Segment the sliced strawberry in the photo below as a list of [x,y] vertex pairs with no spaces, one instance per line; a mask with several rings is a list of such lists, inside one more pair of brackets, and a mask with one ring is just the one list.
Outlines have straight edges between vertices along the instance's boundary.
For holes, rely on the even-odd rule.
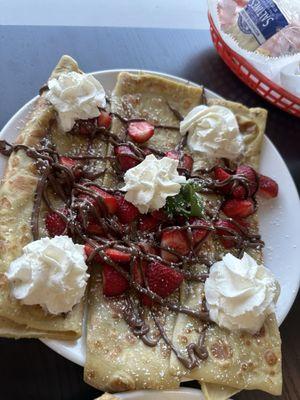
[[[77,128],[79,132],[80,135],[87,136],[92,135],[90,134],[94,133],[96,124],[96,119],[94,118],[92,119],[84,120],[80,120],[76,122]],[[75,128],[76,130],[76,127]]]
[[257,174],[253,168],[247,165],[239,165],[236,171],[236,175],[240,175],[244,177],[248,180],[249,189],[249,193],[247,193],[247,191],[245,187],[241,184],[239,184],[233,188],[232,193],[233,198],[244,199],[247,197],[251,197],[256,192],[258,183],[257,182]]
[[[146,275],[146,270],[148,266],[147,262],[145,261],[136,260],[133,266],[133,280],[140,285],[144,287],[145,286],[144,277],[142,276]],[[153,300],[148,296],[144,294],[139,294],[139,297],[143,305],[150,307],[154,304]]]
[[159,222],[161,223],[168,220],[168,216],[167,215],[163,209],[158,209],[160,210],[156,210],[151,213],[151,214],[155,220],[156,219]]
[[267,176],[261,175],[259,177],[259,194],[267,198],[273,198],[277,197],[279,188],[277,182]]
[[251,215],[255,212],[255,207],[254,203],[252,199],[241,200],[235,199],[229,199],[224,203],[222,207],[222,211],[229,217],[234,218],[245,218]]
[[147,263],[146,261],[142,261],[142,262],[138,259],[134,261],[132,272],[133,280],[137,283],[142,286],[144,286],[144,283],[143,274],[145,274],[145,271],[147,267]]
[[77,167],[80,167],[80,164],[75,160],[69,157],[64,156],[60,156],[59,160],[60,164],[61,164],[66,167],[74,170],[74,173],[76,178],[80,178],[82,175],[82,170],[79,168]]
[[125,172],[129,169],[134,167],[140,163],[140,162],[136,157],[132,150],[131,150],[129,146],[125,145],[118,145],[114,147],[114,152],[116,156],[122,171]]
[[125,200],[124,196],[119,195],[121,196],[117,196],[118,207],[117,211],[117,215],[121,223],[127,224],[130,223],[136,219],[139,214],[139,212],[137,208],[131,203]]
[[108,112],[102,111],[101,111],[99,116],[97,118],[97,125],[100,127],[106,127],[104,128],[109,129],[111,125],[112,119]]
[[140,241],[139,246],[143,252],[147,254],[158,255],[158,250],[153,246],[150,243],[146,242],[141,242]]
[[[45,219],[45,225],[48,233],[50,237],[58,236],[62,235],[65,231],[67,226],[65,221],[64,220],[59,214],[54,211],[51,211],[46,214]],[[66,215],[67,215],[67,211],[64,209],[60,209],[59,211]]]
[[186,224],[187,220],[187,217],[186,217],[182,215],[178,215],[177,217],[176,215],[176,224],[182,226],[185,224]]
[[113,248],[109,248],[105,250],[106,255],[113,261],[115,262],[126,263],[130,262],[131,258],[131,254]]
[[143,143],[150,139],[153,136],[154,132],[154,126],[151,124],[145,121],[140,121],[138,122],[130,122],[128,126],[128,134],[132,140],[138,143]]
[[75,167],[77,163],[76,161],[69,157],[64,156],[60,156],[59,159],[60,164],[69,168]]
[[229,238],[225,238],[224,236],[234,236],[234,233],[238,233],[237,234],[241,233],[240,229],[233,223],[229,221],[223,220],[219,220],[215,222],[214,227],[215,225],[217,235],[218,235],[221,242],[226,249],[232,248],[236,245],[236,241]]
[[[201,242],[201,241],[205,239],[209,232],[210,231],[204,228],[198,229],[192,229],[192,240],[193,246],[194,246]],[[193,217],[189,219],[189,223],[193,226],[198,225],[206,226],[209,227],[209,223],[206,220],[198,218]]]
[[[215,179],[216,179],[220,182],[222,182],[230,178],[232,176],[222,168],[217,166],[217,167],[214,168],[214,173]],[[232,183],[228,183],[227,185],[220,187],[218,189],[222,194],[226,194],[230,193],[232,187]]]
[[87,225],[86,230],[88,233],[96,235],[103,235],[104,232],[102,227],[101,226],[101,225],[94,221],[89,221]]
[[[187,255],[190,250],[189,243],[185,232],[179,230],[175,230],[163,231],[161,238],[161,246],[163,247],[172,249],[181,255]],[[161,253],[162,258],[167,261],[174,262],[178,261],[178,257],[174,254],[166,250],[162,250]]]
[[182,282],[184,278],[183,274],[161,263],[157,262],[153,262],[148,265],[146,272],[146,276],[149,288],[152,291],[164,298],[168,296],[173,293],[177,289],[178,289]]
[[144,232],[145,231],[153,231],[157,228],[158,224],[158,221],[151,215],[142,215],[140,218],[139,222],[138,229]]
[[[190,173],[191,173],[193,166],[193,158],[189,155],[188,154],[184,154],[180,164],[180,167],[185,169]],[[180,158],[180,152],[175,150],[170,150],[172,151],[167,151],[165,154],[165,156],[172,159],[179,160]]]
[[[87,258],[94,252],[94,248],[90,245],[86,243],[84,246],[85,253]],[[96,253],[92,260],[93,261],[97,262],[98,263],[103,263],[103,259],[97,254]]]
[[[117,200],[115,196],[95,186],[91,186],[88,188],[96,192],[96,194],[100,196],[106,206],[108,211],[110,214],[114,214],[117,210],[118,208],[118,204]],[[93,200],[93,204],[97,203],[96,202],[94,198]]]
[[103,264],[102,272],[103,282],[103,294],[110,297],[113,296],[119,296],[126,292],[129,288],[129,284],[128,280],[113,267],[107,264]]

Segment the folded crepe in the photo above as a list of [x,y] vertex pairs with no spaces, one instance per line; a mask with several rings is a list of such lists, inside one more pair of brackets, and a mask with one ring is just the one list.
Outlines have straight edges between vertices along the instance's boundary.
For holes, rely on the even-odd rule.
[[[92,274],[89,296],[87,337],[87,355],[84,374],[86,382],[94,386],[111,391],[142,389],[168,389],[177,387],[181,381],[194,380],[204,383],[203,388],[207,399],[225,399],[242,389],[260,389],[278,395],[281,390],[281,365],[280,338],[277,324],[274,314],[268,317],[261,332],[256,335],[230,332],[212,323],[207,330],[205,342],[209,355],[208,359],[199,362],[199,366],[191,370],[186,369],[162,339],[155,348],[147,346],[132,334],[122,315],[123,310],[128,306],[122,299],[109,299],[102,295],[102,280],[100,270],[95,270]],[[144,118],[153,124],[178,126],[178,120],[171,109],[177,110],[182,116],[202,101],[202,89],[179,83],[152,75],[120,73],[112,100],[112,111],[126,118]],[[266,119],[266,111],[258,108],[249,109],[239,104],[222,100],[208,100],[208,104],[219,104],[229,108],[235,113],[244,141],[245,151],[240,161],[257,168],[261,149]],[[173,344],[185,355],[187,343],[196,343],[204,324],[185,314],[176,314],[163,308],[159,316],[167,336],[173,340]],[[180,291],[180,299],[183,305],[193,308],[201,306],[202,301],[203,283],[184,282]],[[163,129],[156,133],[147,144],[164,151],[174,149],[180,138],[178,131]],[[216,239],[209,239],[204,244],[201,252],[217,258],[226,251]],[[112,131],[121,137],[125,136],[125,126],[115,117]],[[105,186],[115,187],[121,185],[118,177],[110,173],[104,179]],[[208,165],[206,160],[193,154],[196,169]],[[262,262],[262,254],[260,250],[247,250],[258,262]],[[149,311],[144,310],[144,318],[155,332],[155,327]],[[257,216],[250,219],[253,233],[258,232]],[[204,271],[206,267],[202,264],[192,267],[198,271]],[[216,196],[210,200],[216,201]]]
[[[206,333],[206,341],[209,357],[192,370],[187,370],[172,353],[170,366],[173,373],[176,377],[181,376],[183,380],[195,379],[201,382],[231,386],[237,389],[259,389],[275,395],[280,395],[282,384],[280,338],[277,321],[275,315],[270,315],[266,320],[259,334],[253,335],[243,332],[231,332],[214,324],[210,325]],[[231,109],[236,116],[246,149],[240,162],[258,169],[266,118],[266,111],[255,107],[249,109],[243,105],[223,100],[208,100],[208,105],[218,104]],[[203,327],[203,323],[180,313],[177,318],[173,336],[173,342],[183,353],[187,350],[183,344],[197,341],[198,333]],[[204,292],[204,283],[184,282],[181,288],[181,299],[182,303],[191,307],[201,306],[201,296]],[[209,251],[216,259],[220,259],[222,254],[228,252],[216,237]],[[251,233],[258,234],[258,225],[257,214],[246,219],[250,226]],[[264,261],[261,249],[247,249],[248,253],[260,264]],[[209,165],[202,159],[196,161],[201,162],[202,168]],[[208,385],[206,389],[207,394],[213,389]],[[185,326],[193,326],[189,331],[185,331]],[[229,252],[235,254],[234,250]],[[215,199],[210,199],[213,203]]]
[[[0,335],[6,337],[42,337],[62,339],[77,339],[81,334],[83,311],[83,301],[66,314],[54,315],[47,313],[38,305],[23,305],[10,295],[10,286],[5,274],[11,262],[22,254],[22,248],[33,240],[31,229],[31,217],[38,180],[38,173],[33,159],[27,156],[24,150],[20,149],[10,155],[0,189],[0,321]],[[82,146],[86,146],[86,140],[77,136],[72,136],[61,131],[58,125],[56,112],[51,104],[45,99],[46,87],[36,101],[25,125],[20,131],[16,140],[16,144],[21,144],[33,147],[39,147],[41,139],[51,136],[51,140],[57,147],[59,153],[64,154]],[[63,56],[51,75],[51,78],[58,78],[60,74],[72,71],[81,72],[76,62],[70,56]],[[46,209],[44,204],[42,204],[39,224],[40,228],[40,236],[47,236],[44,224],[44,213]],[[95,142],[95,145],[99,146],[99,151],[107,151],[101,145]],[[55,202],[55,194],[50,194],[53,198]]]
[[[149,347],[132,334],[128,325],[122,316],[122,309],[127,307],[125,300],[105,297],[102,293],[102,284],[101,271],[96,269],[92,271],[90,286],[88,308],[86,364],[84,373],[85,381],[93,386],[111,391],[117,391],[141,389],[170,389],[177,388],[180,382],[169,373],[170,348],[161,340],[157,346]],[[111,111],[127,118],[144,118],[155,124],[167,126],[179,126],[179,121],[170,107],[173,107],[184,116],[194,107],[199,104],[202,96],[202,88],[186,85],[156,76],[141,73],[137,74],[120,73],[112,98]],[[179,130],[163,129],[157,129],[155,134],[146,144],[165,151],[173,149],[180,139]],[[172,336],[176,313],[164,310],[158,316],[168,334]],[[125,134],[126,129],[119,119],[115,118],[112,125],[112,132],[122,138]],[[104,180],[104,187],[115,187],[120,185],[121,181],[110,172]],[[151,326],[151,330],[158,334],[151,316],[145,315],[145,320]],[[113,170],[108,165],[108,171]]]

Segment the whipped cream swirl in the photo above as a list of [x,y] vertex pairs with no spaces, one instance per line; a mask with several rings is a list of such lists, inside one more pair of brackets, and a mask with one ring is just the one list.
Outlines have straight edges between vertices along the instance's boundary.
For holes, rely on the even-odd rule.
[[184,135],[188,131],[187,144],[191,152],[197,152],[214,159],[219,158],[236,159],[243,152],[243,139],[240,133],[237,121],[235,116],[231,110],[225,107],[217,105],[208,106],[204,105],[200,105],[191,110],[180,124],[180,132]]
[[23,255],[12,262],[6,275],[10,282],[12,296],[21,301],[21,303],[28,305],[40,305],[46,311],[52,314],[57,314],[70,311],[75,304],[79,303],[84,294],[88,278],[87,269],[85,258],[84,246],[73,243],[72,239],[66,236],[57,236],[51,239],[47,237],[30,243],[23,248]]
[[166,203],[166,198],[170,196],[174,196],[179,193],[182,184],[186,182],[186,178],[179,175],[177,169],[179,161],[166,157],[158,159],[152,154],[146,157],[141,163],[127,171],[124,176],[125,186],[121,189],[127,192],[125,195],[125,199],[135,205],[141,213],[145,213],[162,208]]
[[210,274],[205,283],[205,291],[207,306],[209,310],[210,318],[220,326],[228,329],[232,331],[239,330],[246,330],[253,334],[260,329],[268,315],[274,312],[276,303],[280,292],[280,288],[271,271],[266,268],[262,265],[258,265],[254,259],[245,252],[242,259],[238,259],[228,252],[221,261],[214,263],[210,270]]
[[105,107],[106,103],[105,92],[100,82],[91,75],[84,74],[72,71],[74,72],[63,73],[57,78],[49,79],[48,84],[49,90],[46,95],[47,100],[51,102],[57,111],[61,127],[66,132],[71,130],[76,120],[83,119],[83,120],[97,117],[100,113],[98,107]]

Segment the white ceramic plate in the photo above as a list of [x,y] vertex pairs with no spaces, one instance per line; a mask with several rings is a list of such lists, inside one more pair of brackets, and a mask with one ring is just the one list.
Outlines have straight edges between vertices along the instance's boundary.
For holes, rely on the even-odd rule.
[[124,393],[120,393],[114,394],[117,398],[129,400],[157,400],[155,399],[164,400],[204,400],[204,397],[201,391],[196,389],[186,388],[183,387],[177,390],[163,391],[150,390],[132,391]]
[[[266,137],[264,143],[260,170],[266,175],[273,177],[278,182],[280,189],[279,198],[263,202],[259,209],[262,236],[266,243],[264,251],[265,259],[265,265],[271,269],[280,283],[281,287],[281,294],[278,302],[277,315],[279,323],[283,321],[292,306],[300,284],[300,270],[299,266],[300,254],[299,231],[300,209],[299,197],[294,183],[285,163],[271,141]],[[84,365],[85,357],[85,334],[83,337],[73,342],[65,341],[43,340],[43,342],[55,351],[70,360],[80,365]],[[12,117],[1,132],[1,136],[9,141],[13,141],[17,134],[18,129],[36,99],[32,99]],[[92,73],[99,80],[107,91],[112,91],[115,85],[118,74],[122,70],[109,70]],[[0,176],[3,175],[6,160],[1,156],[0,161]],[[166,76],[180,82],[186,82],[185,80],[172,76],[149,71],[154,74]],[[207,89],[206,95],[213,97],[220,97]]]

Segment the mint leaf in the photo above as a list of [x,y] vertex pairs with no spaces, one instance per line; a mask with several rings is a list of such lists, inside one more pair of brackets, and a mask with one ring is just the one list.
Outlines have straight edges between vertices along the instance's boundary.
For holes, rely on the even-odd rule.
[[201,195],[196,191],[199,190],[199,186],[193,182],[189,182],[181,186],[180,192],[176,196],[168,197],[166,200],[165,210],[169,217],[172,218],[177,215],[181,215],[187,218],[192,216],[199,217],[203,215],[203,201]]

